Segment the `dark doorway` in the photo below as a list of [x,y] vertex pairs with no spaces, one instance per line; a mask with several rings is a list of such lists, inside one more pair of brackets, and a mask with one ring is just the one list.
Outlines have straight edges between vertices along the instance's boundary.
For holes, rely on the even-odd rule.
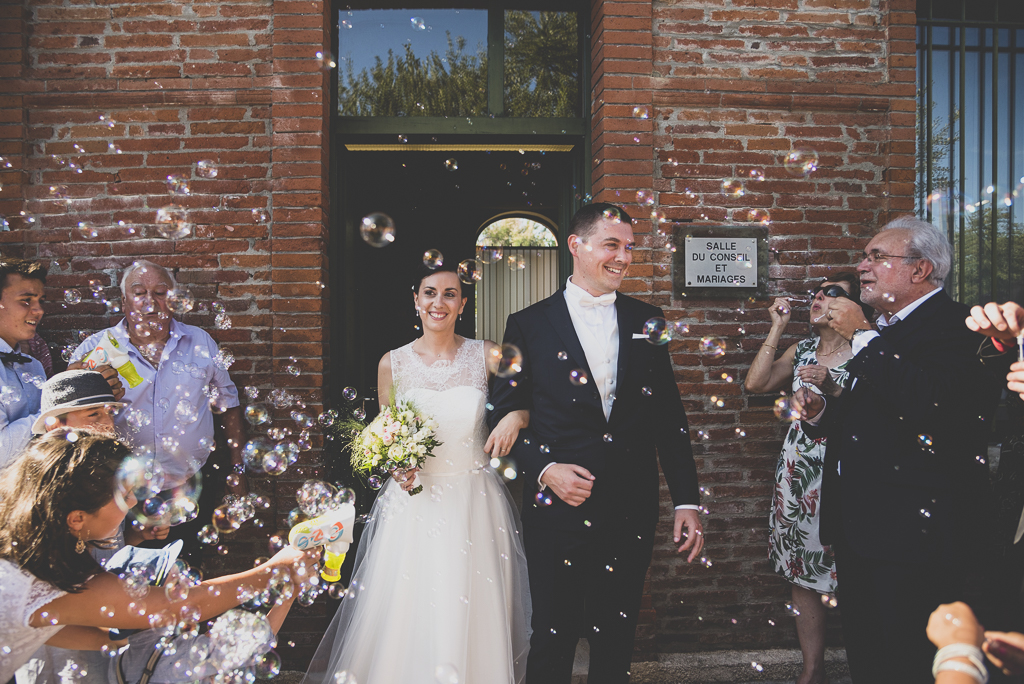
[[[340,232],[331,271],[341,268],[332,296],[332,316],[336,335],[332,343],[332,358],[341,360],[344,368],[335,368],[336,381],[357,388],[366,401],[367,417],[376,413],[377,366],[382,355],[419,337],[410,289],[424,272],[423,253],[433,248],[443,253],[445,267],[475,257],[477,232],[493,216],[508,212],[529,212],[547,217],[554,225],[566,225],[579,193],[573,186],[578,150],[544,151],[535,142],[520,149],[506,144],[490,150],[476,144],[470,149],[430,144],[401,146],[348,144],[339,159],[343,189]],[[384,212],[395,221],[395,240],[385,247],[373,247],[358,237],[362,217],[372,212]],[[457,333],[475,339],[474,287],[463,289],[469,298],[463,320],[456,326]]]

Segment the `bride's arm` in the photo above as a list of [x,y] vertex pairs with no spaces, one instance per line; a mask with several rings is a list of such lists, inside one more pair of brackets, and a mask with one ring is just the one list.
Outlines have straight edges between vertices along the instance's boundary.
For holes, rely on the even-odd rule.
[[393,384],[390,352],[387,352],[380,361],[378,369],[378,399],[381,410],[390,403],[390,397],[392,385]]
[[528,427],[530,419],[530,412],[524,409],[509,412],[502,418],[489,435],[483,450],[493,458],[507,456],[518,437],[520,430]]

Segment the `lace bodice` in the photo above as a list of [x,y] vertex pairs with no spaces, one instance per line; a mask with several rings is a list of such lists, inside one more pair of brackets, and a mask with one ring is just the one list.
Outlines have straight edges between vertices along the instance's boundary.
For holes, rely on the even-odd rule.
[[0,643],[6,647],[0,653],[0,681],[6,682],[13,678],[16,669],[27,661],[38,648],[63,627],[53,626],[37,628],[28,625],[33,612],[66,593],[46,582],[40,580],[9,561],[0,559]]
[[428,366],[412,348],[413,342],[391,352],[392,379],[396,397],[401,398],[412,389],[426,389],[440,392],[462,386],[469,386],[477,389],[487,395],[487,378],[484,354],[485,349],[484,341],[474,340],[466,340],[457,351],[453,361],[439,360]]
[[483,449],[488,433],[486,425],[487,377],[484,341],[466,340],[459,349],[453,361],[438,361],[428,367],[413,350],[410,344],[391,352],[391,363],[396,399],[411,401],[415,409],[432,417],[438,424],[437,437],[442,444],[434,449],[434,458],[428,458],[422,470],[425,475],[439,475],[463,472],[480,468],[488,461]]

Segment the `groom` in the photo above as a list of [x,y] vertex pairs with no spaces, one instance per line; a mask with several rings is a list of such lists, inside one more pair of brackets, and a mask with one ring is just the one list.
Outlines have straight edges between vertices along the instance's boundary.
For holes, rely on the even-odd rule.
[[523,528],[533,606],[531,647],[526,684],[569,683],[577,640],[587,636],[591,649],[589,684],[628,682],[634,637],[644,580],[652,555],[659,504],[658,456],[675,505],[674,540],[692,562],[704,545],[697,512],[698,486],[686,419],[666,346],[654,346],[639,334],[648,318],[664,316],[659,308],[616,292],[631,262],[634,243],[631,217],[612,204],[593,204],[582,207],[572,219],[568,244],[575,269],[564,290],[509,317],[504,340],[522,351],[522,371],[511,379],[495,378],[491,390],[491,428],[512,410],[529,409],[530,423],[507,454],[516,461],[525,480]]

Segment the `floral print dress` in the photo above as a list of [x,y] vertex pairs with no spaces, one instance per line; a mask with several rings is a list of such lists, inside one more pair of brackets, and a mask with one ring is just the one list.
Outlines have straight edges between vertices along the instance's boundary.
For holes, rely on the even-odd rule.
[[[819,533],[820,494],[825,451],[825,439],[810,439],[802,430],[801,421],[794,421],[788,431],[776,470],[776,481],[770,518],[769,559],[777,573],[799,586],[822,593],[835,592],[837,582],[834,557],[830,547],[821,545]],[[816,336],[797,343],[794,361],[794,370],[800,366],[818,363],[815,353],[820,338]],[[848,360],[830,371],[833,380],[844,388],[849,380]],[[803,385],[794,372],[793,392]],[[821,393],[816,387],[810,387],[813,391]]]

